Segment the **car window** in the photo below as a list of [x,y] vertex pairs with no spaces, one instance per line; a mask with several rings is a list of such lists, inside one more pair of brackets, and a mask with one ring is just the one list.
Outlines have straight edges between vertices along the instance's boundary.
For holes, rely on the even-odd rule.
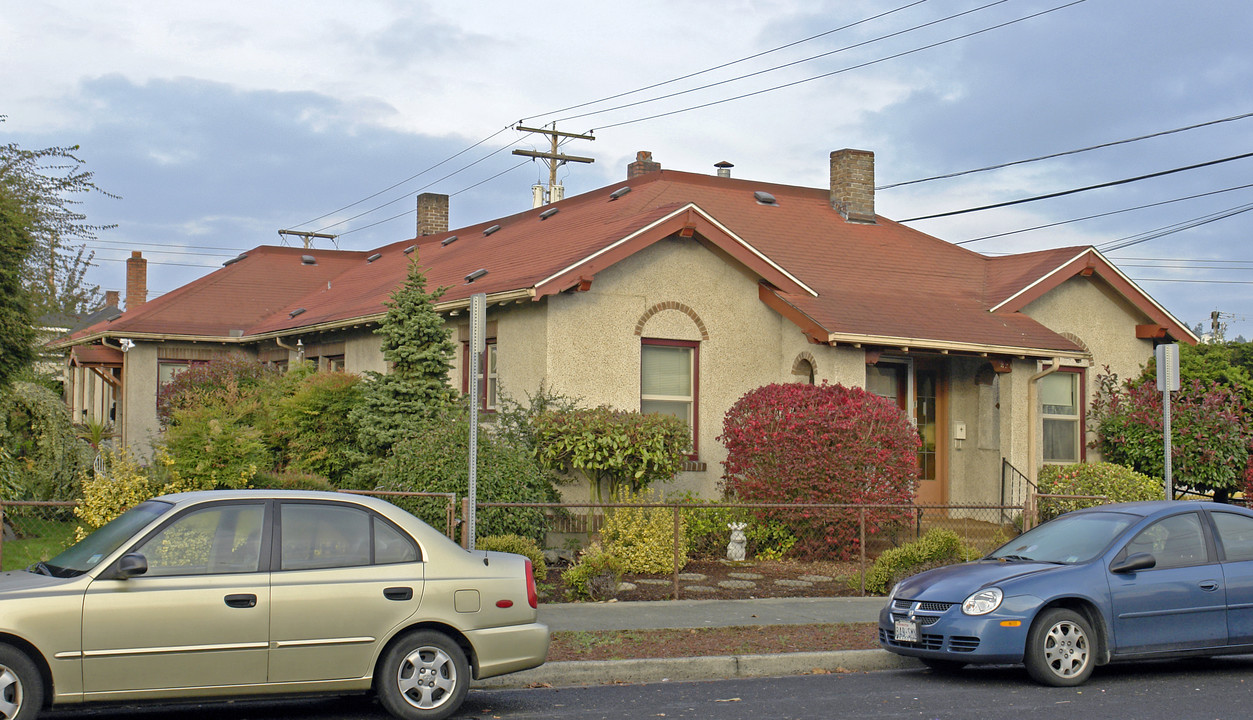
[[281,513],[281,552],[280,567],[285,570],[359,566],[370,564],[371,530],[370,514],[361,509],[332,504],[284,503]]
[[402,533],[385,522],[374,518],[375,564],[384,564],[414,562],[419,559],[417,548],[413,541]]
[[68,577],[78,575],[93,568],[124,544],[130,541],[136,533],[171,509],[171,503],[149,500],[127,511],[92,533],[81,541],[63,551],[44,565],[55,575]]
[[1178,567],[1200,564],[1208,561],[1208,557],[1199,517],[1196,513],[1188,513],[1161,519],[1138,533],[1127,546],[1126,555],[1143,552],[1151,553],[1156,560],[1155,569]]
[[1035,561],[1072,564],[1086,562],[1097,556],[1139,518],[1133,515],[1115,512],[1082,512],[1065,514],[1033,529],[1012,540],[988,555],[989,559],[1003,559],[1009,561]]
[[1239,561],[1253,560],[1253,518],[1227,512],[1214,512],[1210,515],[1214,521],[1219,540],[1224,550],[1225,559],[1232,562]]
[[264,520],[264,505],[260,504],[242,505],[216,505],[190,512],[178,518],[135,549],[146,558],[148,566],[145,576],[196,575],[249,572],[259,571],[261,536]]

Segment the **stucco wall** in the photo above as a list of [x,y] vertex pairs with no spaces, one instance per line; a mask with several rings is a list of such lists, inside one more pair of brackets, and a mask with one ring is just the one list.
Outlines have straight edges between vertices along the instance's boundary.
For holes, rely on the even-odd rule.
[[158,381],[157,367],[158,345],[151,343],[138,343],[123,355],[122,440],[131,452],[141,458],[148,459],[152,458],[152,443],[159,433],[156,411],[156,393]]
[[[1151,322],[1149,318],[1098,277],[1073,277],[1056,289],[1028,305],[1022,312],[1052,329],[1077,340],[1091,352],[1093,365],[1084,372],[1086,399],[1085,408],[1089,407],[1096,391],[1096,376],[1105,372],[1105,366],[1122,379],[1138,376],[1153,354],[1153,341],[1135,338],[1135,325]],[[1088,448],[1087,459],[1094,462],[1100,460],[1099,451]],[[1096,437],[1088,427],[1086,442],[1092,442]]]

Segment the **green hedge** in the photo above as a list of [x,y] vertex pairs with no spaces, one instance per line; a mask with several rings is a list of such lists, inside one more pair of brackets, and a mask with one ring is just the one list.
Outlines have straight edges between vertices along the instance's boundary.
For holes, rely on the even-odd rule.
[[933,528],[916,541],[883,552],[876,560],[866,575],[866,593],[885,595],[896,582],[928,569],[977,559],[981,554],[976,548],[964,545],[960,537],[951,530]]
[[[1128,502],[1163,499],[1164,488],[1161,480],[1142,474],[1124,466],[1112,463],[1104,462],[1066,465],[1046,465],[1040,471],[1039,492],[1043,494],[1104,496],[1111,502]],[[1044,521],[1075,509],[1101,504],[1101,500],[1066,500],[1042,498],[1039,504],[1040,521]]]

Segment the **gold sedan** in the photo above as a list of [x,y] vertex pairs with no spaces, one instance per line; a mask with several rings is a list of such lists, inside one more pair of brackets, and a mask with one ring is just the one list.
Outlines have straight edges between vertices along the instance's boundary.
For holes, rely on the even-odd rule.
[[28,720],[47,706],[86,702],[235,697],[265,694],[372,692],[396,718],[433,720],[451,715],[464,699],[471,681],[536,667],[545,661],[549,638],[547,627],[537,622],[537,596],[530,560],[514,554],[467,551],[407,512],[377,498],[297,491],[214,491],[163,496],[135,507],[46,563],[0,575],[0,719]]

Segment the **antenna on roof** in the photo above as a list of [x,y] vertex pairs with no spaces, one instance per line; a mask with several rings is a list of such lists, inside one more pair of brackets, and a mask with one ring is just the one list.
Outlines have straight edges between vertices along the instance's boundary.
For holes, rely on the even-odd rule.
[[280,229],[278,233],[284,240],[284,245],[286,245],[286,240],[287,236],[294,236],[301,237],[303,241],[303,246],[306,250],[311,249],[312,243],[312,239],[316,238],[325,239],[330,239],[338,250],[338,245],[334,242],[338,235],[321,233]]
[[564,188],[557,183],[557,168],[567,162],[592,163],[595,159],[587,157],[571,156],[558,153],[559,137],[588,140],[595,140],[594,135],[569,133],[558,131],[554,122],[551,130],[525,127],[520,123],[514,128],[518,131],[548,135],[551,141],[551,153],[516,149],[511,154],[548,160],[549,169],[549,180],[547,193],[537,184],[533,193],[533,207],[560,201],[564,196]]

